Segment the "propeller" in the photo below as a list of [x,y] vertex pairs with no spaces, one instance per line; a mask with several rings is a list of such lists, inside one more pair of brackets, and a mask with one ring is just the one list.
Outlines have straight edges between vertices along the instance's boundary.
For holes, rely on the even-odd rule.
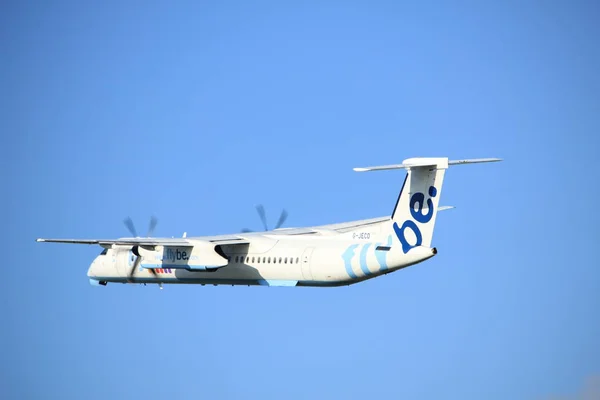
[[[129,231],[132,235],[134,237],[139,237],[138,235],[131,217],[127,217],[123,221]],[[152,216],[150,220],[149,226],[146,237],[151,237],[158,222],[156,217]]]
[[[269,231],[268,227],[265,210],[263,205],[259,203],[256,207],[257,212],[262,222],[265,231]],[[286,220],[288,216],[287,210],[283,209],[280,215],[276,225],[274,229],[280,228]],[[245,233],[251,232],[255,232],[252,230],[247,228],[245,228],[241,231]]]
[[[136,270],[139,266],[142,258],[139,253],[139,248],[137,245],[132,247],[132,252],[136,257],[131,268],[129,272],[128,278],[132,278]],[[125,225],[133,237],[139,237],[135,228],[135,226],[131,218],[127,217],[123,221]],[[149,226],[146,237],[151,237],[158,222],[157,218],[154,216],[152,216],[149,223]],[[153,268],[148,270],[156,277],[158,277],[157,273]]]

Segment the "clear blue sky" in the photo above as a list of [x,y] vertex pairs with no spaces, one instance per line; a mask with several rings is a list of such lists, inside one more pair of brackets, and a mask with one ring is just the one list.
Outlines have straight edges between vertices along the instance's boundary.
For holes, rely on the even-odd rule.
[[[577,393],[588,377],[600,374],[600,266],[598,259],[598,161],[600,118],[599,6],[591,2],[261,2],[38,2],[3,2],[0,11],[0,126],[2,150],[2,208],[9,220],[3,231],[4,251],[1,288],[3,353],[0,368],[0,398],[190,398],[268,398],[537,399]],[[412,156],[503,157],[504,163],[452,168],[447,175],[440,203],[458,207],[439,216],[434,241],[440,254],[425,263],[354,286],[330,289],[298,288],[168,286],[160,292],[156,286],[89,286],[85,271],[100,248],[35,243],[35,237],[120,237],[128,234],[121,221],[129,214],[144,232],[151,214],[160,217],[156,235],[173,236],[238,232],[242,227],[261,228],[253,205],[263,203],[273,225],[284,206],[291,214],[286,226],[303,226],[387,215],[392,211],[404,172],[353,173],[354,166],[395,163]]]

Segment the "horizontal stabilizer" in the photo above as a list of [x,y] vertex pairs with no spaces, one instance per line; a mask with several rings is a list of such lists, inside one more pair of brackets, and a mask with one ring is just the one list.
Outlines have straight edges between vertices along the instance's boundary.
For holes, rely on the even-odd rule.
[[[362,167],[353,168],[354,171],[359,172],[400,169],[407,169],[421,167],[439,167],[439,163],[432,163],[432,160],[437,160],[430,158],[413,158],[405,160],[402,164],[395,164],[378,166]],[[447,163],[448,166],[453,165],[470,164],[503,161],[499,158],[482,158],[478,159],[450,160]]]
[[401,164],[397,164],[377,166],[361,167],[353,168],[354,171],[359,172],[363,172],[383,170],[402,169],[407,169],[417,167],[435,167],[437,164],[425,163],[403,163]]
[[471,164],[477,163],[498,162],[503,160],[499,158],[481,158],[479,159],[474,159],[454,160],[450,160],[448,161],[448,165],[452,165]]

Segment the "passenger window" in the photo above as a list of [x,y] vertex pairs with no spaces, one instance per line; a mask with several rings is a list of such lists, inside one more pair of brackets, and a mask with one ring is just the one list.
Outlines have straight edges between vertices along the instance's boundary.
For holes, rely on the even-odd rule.
[[282,261],[282,259],[280,256],[279,258],[279,262],[281,265]]
[[239,256],[236,256],[235,258],[235,262],[238,263],[239,259]]
[[253,255],[252,259],[252,263],[254,263],[255,258]]
[[287,264],[287,257],[284,258],[284,263]]
[[268,257],[268,261],[266,262],[271,263],[271,257]]
[[299,258],[297,256],[296,261],[297,264],[299,262]]
[[262,262],[265,263],[266,261],[266,257],[263,257]]

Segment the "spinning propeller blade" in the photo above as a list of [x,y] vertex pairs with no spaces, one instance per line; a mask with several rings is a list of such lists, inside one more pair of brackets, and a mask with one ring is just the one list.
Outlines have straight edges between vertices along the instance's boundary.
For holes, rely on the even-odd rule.
[[[132,278],[136,270],[141,262],[141,257],[138,255],[137,254],[131,269],[129,272],[128,277],[129,279]],[[134,254],[136,253],[135,251]]]
[[154,216],[152,216],[150,221],[147,237],[151,237],[158,222],[157,218]]
[[287,218],[288,214],[286,210],[284,209],[283,209],[280,216],[278,221],[274,229],[277,229],[282,226],[282,225],[285,221]]
[[132,235],[134,237],[138,237],[137,232],[133,223],[132,219],[129,217],[128,217],[123,221],[129,231]]
[[[132,247],[132,251],[135,256],[136,257],[130,270],[128,276],[128,281],[132,283],[131,279],[135,273],[136,269],[139,267],[142,258],[139,253],[137,246]],[[129,231],[134,237],[138,237],[134,224],[131,218],[127,217],[123,221]],[[153,215],[150,220],[148,230],[147,237],[151,237],[158,222],[157,218]],[[153,268],[148,270],[156,277],[158,277],[157,273]]]
[[[262,222],[265,231],[269,231],[268,227],[266,215],[264,207],[261,203],[255,207]],[[280,228],[287,219],[288,215],[287,211],[284,208],[281,213],[278,221],[274,229]],[[242,233],[255,232],[255,231],[244,227],[241,231]]]
[[266,231],[268,231],[268,228],[266,220],[266,216],[264,208],[262,204],[260,204],[256,206],[256,209],[263,224],[265,232]]

